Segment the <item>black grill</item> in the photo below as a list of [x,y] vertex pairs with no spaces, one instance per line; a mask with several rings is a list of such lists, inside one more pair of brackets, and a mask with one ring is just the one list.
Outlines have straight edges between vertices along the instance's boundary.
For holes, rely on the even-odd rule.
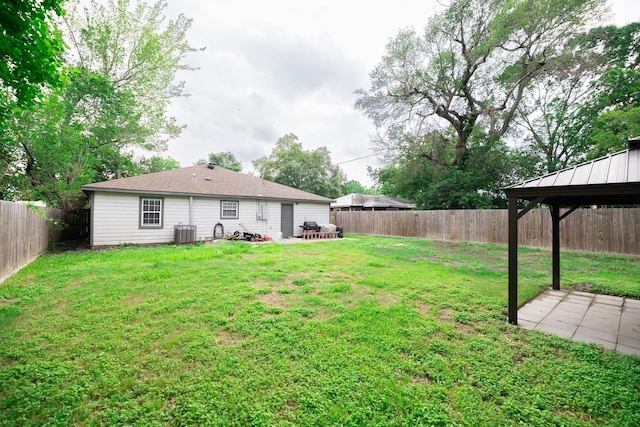
[[302,226],[304,232],[305,231],[313,231],[317,232],[321,231],[321,226],[318,225],[317,222],[313,221],[305,221]]

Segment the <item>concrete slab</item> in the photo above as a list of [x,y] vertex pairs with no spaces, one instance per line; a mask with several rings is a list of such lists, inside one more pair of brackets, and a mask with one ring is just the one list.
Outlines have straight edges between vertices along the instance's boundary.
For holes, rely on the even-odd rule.
[[640,355],[640,300],[606,295],[599,295],[585,292],[547,289],[541,293],[538,297],[524,305],[518,312],[519,326],[525,329],[534,329],[578,341],[595,343],[605,348],[619,351],[626,354]]
[[570,338],[574,335],[574,330],[568,329],[561,326],[560,327],[539,323],[535,329],[539,330],[555,335],[566,338]]
[[640,357],[640,349],[636,348],[628,347],[621,344],[616,345],[616,350],[622,353],[635,355],[639,357]]

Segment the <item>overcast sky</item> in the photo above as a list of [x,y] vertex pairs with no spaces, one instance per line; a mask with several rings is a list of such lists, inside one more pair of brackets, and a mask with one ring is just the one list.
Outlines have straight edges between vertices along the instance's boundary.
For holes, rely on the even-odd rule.
[[[372,154],[368,138],[375,133],[375,128],[362,112],[354,110],[355,90],[369,88],[369,72],[378,64],[387,43],[402,28],[422,29],[430,15],[441,8],[436,0],[396,0],[392,3],[349,0],[327,0],[320,2],[273,0],[264,1],[252,0],[221,1],[217,0],[168,0],[167,18],[176,18],[180,12],[194,20],[187,36],[192,47],[206,47],[204,51],[189,55],[186,62],[199,70],[179,73],[178,80],[185,80],[188,97],[175,100],[168,113],[187,126],[177,139],[170,141],[167,155],[188,166],[211,153],[230,151],[243,163],[243,172],[253,172],[251,161],[270,153],[278,139],[288,133],[296,134],[306,150],[327,146],[334,164],[339,164],[348,177],[370,187],[372,183],[366,172],[367,165],[377,167],[375,157],[346,162]],[[612,19],[605,21],[620,25],[640,19],[640,8],[636,0],[612,0]]]

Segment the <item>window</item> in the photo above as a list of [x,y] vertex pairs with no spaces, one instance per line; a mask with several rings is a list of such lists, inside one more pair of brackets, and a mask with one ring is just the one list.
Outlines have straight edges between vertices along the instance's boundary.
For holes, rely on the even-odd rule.
[[163,228],[163,198],[140,198],[140,228]]
[[221,219],[239,219],[239,211],[238,207],[240,202],[234,201],[221,201],[221,216],[220,214]]

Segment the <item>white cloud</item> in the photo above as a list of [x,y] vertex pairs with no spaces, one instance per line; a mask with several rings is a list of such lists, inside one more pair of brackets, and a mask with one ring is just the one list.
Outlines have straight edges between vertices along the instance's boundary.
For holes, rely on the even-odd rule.
[[[333,162],[337,163],[369,155],[369,137],[375,133],[375,128],[362,113],[353,109],[356,89],[369,87],[368,75],[384,53],[386,43],[402,28],[422,29],[431,14],[440,6],[437,0],[397,0],[392,3],[326,0],[322,2],[240,0],[233,2],[198,0],[179,1],[169,0],[167,18],[175,18],[180,12],[194,21],[186,37],[192,46],[207,48],[188,56],[186,62],[200,70],[179,73],[178,79],[186,81],[186,90],[191,96],[175,100],[169,112],[187,127],[178,139],[170,141],[168,155],[188,166],[212,152],[231,151],[243,164],[245,173],[251,171],[251,161],[268,154],[280,137],[288,133],[295,133],[306,150],[324,146],[330,150]],[[362,160],[346,163],[341,166],[350,179],[355,179],[367,185],[371,184],[366,172],[367,165],[375,165],[375,157],[370,157]],[[613,11],[619,18],[615,22],[624,23],[636,19],[637,7],[634,0],[615,0]]]

